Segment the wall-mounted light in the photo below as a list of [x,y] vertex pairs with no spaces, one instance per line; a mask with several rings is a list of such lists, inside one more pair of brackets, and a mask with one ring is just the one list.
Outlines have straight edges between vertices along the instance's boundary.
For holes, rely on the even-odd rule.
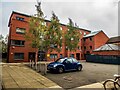
[[13,50],[15,47],[16,46],[12,46]]

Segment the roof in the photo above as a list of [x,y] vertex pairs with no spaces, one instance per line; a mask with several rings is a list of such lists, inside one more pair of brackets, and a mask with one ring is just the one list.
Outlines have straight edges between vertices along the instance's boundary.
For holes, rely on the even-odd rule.
[[109,39],[107,43],[115,43],[120,42],[120,36],[116,36],[118,37],[113,37]]
[[[12,12],[12,13],[10,17],[11,18],[13,14],[16,14],[28,17],[31,17],[31,15],[24,14],[19,12],[13,11]],[[79,29],[90,32],[92,31],[85,29],[77,27],[74,28]],[[49,20],[44,20],[47,22],[52,22]],[[67,25],[60,23],[61,25],[66,26],[67,26]],[[10,18],[9,20],[8,27],[10,24]]]
[[106,44],[92,51],[111,51],[116,50],[114,51],[120,50],[120,46],[113,44]]
[[103,30],[98,30],[100,31],[94,31],[89,34],[85,35],[84,38],[95,36],[97,34]]

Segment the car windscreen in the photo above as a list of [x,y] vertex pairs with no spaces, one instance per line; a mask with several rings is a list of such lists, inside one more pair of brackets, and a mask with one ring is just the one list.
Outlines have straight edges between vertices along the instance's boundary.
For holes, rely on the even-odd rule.
[[60,59],[56,60],[56,62],[58,62],[62,63],[65,59]]

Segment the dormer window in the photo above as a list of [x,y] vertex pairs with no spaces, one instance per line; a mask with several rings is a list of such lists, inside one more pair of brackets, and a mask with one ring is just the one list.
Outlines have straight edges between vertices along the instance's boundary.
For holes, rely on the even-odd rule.
[[16,16],[16,19],[20,21],[24,21],[24,18],[23,18]]

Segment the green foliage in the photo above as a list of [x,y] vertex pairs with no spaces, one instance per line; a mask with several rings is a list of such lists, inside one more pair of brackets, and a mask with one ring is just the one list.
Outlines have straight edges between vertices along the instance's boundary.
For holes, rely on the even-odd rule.
[[[37,12],[36,16],[32,16],[30,19],[29,26],[29,31],[25,33],[26,40],[28,40],[32,42],[31,45],[31,46],[35,48],[39,48],[39,50],[46,51],[51,50],[49,51],[55,50],[59,52],[60,52],[60,50],[62,49],[58,48],[62,46],[62,41],[61,37],[62,35],[62,31],[60,29],[60,25],[58,17],[57,17],[53,11],[52,15],[50,25],[47,26],[45,23],[46,23],[45,20],[43,12],[41,11],[40,4],[42,3],[38,3],[38,7],[36,4]],[[52,46],[54,47],[51,47]],[[55,47],[56,46],[58,47]]]
[[48,47],[50,51],[55,50],[59,52],[61,51],[61,48],[60,48],[62,45],[62,40],[61,35],[62,37],[62,31],[60,29],[60,25],[58,17],[56,16],[54,12],[52,12],[52,15],[50,24],[48,28],[48,31],[47,31],[45,43],[48,44]]
[[38,7],[36,4],[37,12],[36,16],[31,16],[29,23],[29,30],[30,31],[26,32],[25,36],[27,41],[28,40],[32,42],[31,45],[33,48],[39,48],[37,49],[41,50],[44,48],[40,48],[45,44],[43,44],[44,40],[44,36],[45,36],[47,30],[47,26],[45,24],[44,14],[43,13],[40,6],[41,3],[38,2]]
[[8,40],[8,35],[4,38],[1,34],[0,36],[0,50],[2,53],[6,53],[7,51],[7,42],[8,44],[7,40],[8,42],[7,38]]
[[80,37],[81,34],[79,33],[76,27],[76,24],[75,27],[73,22],[69,17],[69,22],[67,28],[68,26],[68,30],[66,31],[65,38],[65,42],[66,48],[70,50],[70,51],[75,50],[76,50],[76,49],[78,46],[79,41]]

